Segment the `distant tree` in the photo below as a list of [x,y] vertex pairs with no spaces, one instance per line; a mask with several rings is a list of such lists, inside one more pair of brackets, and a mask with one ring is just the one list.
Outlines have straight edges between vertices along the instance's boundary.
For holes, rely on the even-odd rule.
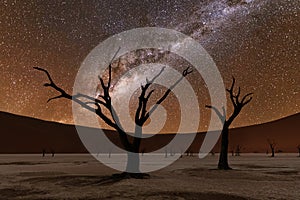
[[221,134],[221,148],[219,160],[218,165],[218,169],[227,170],[232,168],[229,167],[228,160],[228,154],[229,134],[229,128],[232,123],[234,120],[239,114],[244,106],[248,104],[252,99],[252,94],[254,93],[249,93],[245,95],[240,99],[241,90],[238,86],[238,91],[235,95],[234,89],[235,83],[235,78],[233,77],[231,88],[226,90],[229,93],[230,99],[234,109],[232,113],[228,119],[226,119],[226,112],[224,106],[222,109],[222,113],[215,107],[210,105],[206,105],[206,108],[209,108],[214,110],[220,119],[224,123]]
[[275,157],[275,149],[276,145],[275,141],[268,139],[268,143],[271,150],[271,157]]
[[42,157],[45,157],[46,151],[45,149],[42,149]]
[[190,157],[193,157],[194,156],[193,151],[190,151],[189,154]]
[[232,148],[231,153],[231,155],[234,156],[234,150]]
[[[149,110],[147,104],[150,97],[153,94],[154,90],[148,92],[150,87],[154,82],[163,72],[165,68],[162,68],[160,72],[151,79],[146,79],[146,84],[141,86],[141,92],[138,99],[138,106],[135,113],[135,132],[133,137],[127,134],[121,125],[118,117],[113,107],[111,99],[110,93],[112,74],[112,63],[110,63],[108,67],[108,81],[106,85],[102,77],[98,76],[103,91],[103,95],[99,95],[99,98],[95,98],[84,94],[79,94],[73,95],[69,94],[63,89],[55,84],[48,71],[42,68],[34,67],[34,69],[44,72],[47,76],[50,82],[43,85],[46,87],[50,87],[54,89],[60,93],[60,95],[49,99],[48,102],[55,99],[63,98],[74,101],[84,108],[92,112],[95,112],[106,124],[115,129],[118,133],[119,138],[121,143],[123,147],[127,152],[127,164],[126,171],[120,175],[127,177],[134,178],[142,178],[150,175],[141,173],[126,173],[129,171],[139,172],[140,159],[138,153],[140,152],[140,148],[142,132],[142,128],[146,122],[153,113],[158,107],[167,97],[175,86],[180,83],[183,79],[185,77],[193,71],[189,69],[189,67],[184,70],[181,77],[163,94],[161,98],[157,100],[154,106]],[[104,114],[103,108],[109,111],[109,115]],[[86,101],[80,99],[85,97]],[[130,138],[132,138],[132,143],[130,139]]]
[[141,152],[142,153],[142,157],[146,151],[146,149],[144,147]]
[[165,148],[165,158],[169,157],[168,156],[168,151],[166,146]]
[[170,150],[170,156],[174,156],[175,154],[173,151],[172,147]]
[[180,158],[184,157],[183,156],[183,152],[181,148],[180,150]]
[[300,158],[300,145],[297,146],[297,147],[299,155],[298,155]]
[[55,152],[52,148],[51,153],[52,157],[56,156],[55,155]]
[[240,156],[241,151],[242,147],[239,145],[237,145],[236,148],[235,152],[235,156]]
[[189,148],[188,150],[187,148],[186,155],[187,156],[193,157],[193,151]]

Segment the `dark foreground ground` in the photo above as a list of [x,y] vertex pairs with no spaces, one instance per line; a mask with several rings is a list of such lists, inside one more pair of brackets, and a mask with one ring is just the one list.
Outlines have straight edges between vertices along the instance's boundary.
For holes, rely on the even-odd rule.
[[34,200],[42,199],[45,200],[87,200],[110,199],[145,199],[150,200],[175,199],[182,200],[187,199],[204,200],[218,200],[222,199],[231,200],[258,199],[300,199],[300,158],[295,154],[281,154],[274,158],[270,158],[264,154],[244,154],[239,157],[230,157],[230,162],[234,170],[228,171],[222,171],[216,170],[216,165],[218,156],[209,156],[201,160],[197,157],[183,157],[170,166],[158,171],[150,173],[151,179],[112,179],[110,175],[117,172],[104,166],[89,155],[56,155],[54,158],[49,156],[43,157],[40,155],[0,155],[0,199],[7,200],[21,199]]

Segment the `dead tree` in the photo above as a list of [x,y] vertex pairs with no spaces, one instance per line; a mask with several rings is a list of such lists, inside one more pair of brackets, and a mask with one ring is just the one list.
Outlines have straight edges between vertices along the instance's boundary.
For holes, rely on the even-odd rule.
[[300,157],[300,145],[297,146],[298,152],[299,155],[297,156]]
[[141,152],[142,153],[142,157],[146,151],[146,149],[144,147]]
[[45,157],[46,151],[44,148],[42,151],[42,157]]
[[227,170],[232,168],[229,167],[228,160],[228,155],[229,133],[229,128],[232,123],[234,120],[239,114],[244,106],[248,104],[252,99],[252,94],[254,93],[249,93],[240,98],[241,90],[239,86],[238,89],[237,93],[234,92],[235,80],[234,76],[233,79],[232,84],[230,88],[230,89],[225,90],[229,93],[230,99],[234,109],[232,113],[229,117],[230,118],[226,119],[226,112],[224,107],[222,107],[222,111],[221,111],[215,107],[210,105],[206,105],[206,108],[209,108],[215,111],[221,121],[224,122],[221,134],[221,147],[219,160],[218,165],[218,169]]
[[[112,62],[108,65],[108,80],[106,85],[102,77],[98,76],[103,92],[98,98],[91,97],[87,95],[81,93],[74,95],[69,94],[63,89],[55,84],[48,71],[42,68],[34,67],[34,69],[44,72],[47,76],[50,82],[43,85],[46,87],[50,87],[54,89],[60,93],[58,96],[50,98],[48,102],[55,99],[63,98],[74,101],[84,108],[92,112],[94,112],[108,125],[117,131],[120,141],[123,147],[127,152],[127,161],[126,172],[121,174],[127,177],[137,178],[141,178],[144,176],[149,176],[146,174],[139,173],[139,166],[140,162],[138,153],[140,152],[140,148],[142,132],[142,127],[152,114],[157,108],[167,97],[175,86],[181,82],[188,74],[192,73],[192,70],[188,67],[182,72],[182,76],[163,94],[161,98],[156,101],[154,106],[149,110],[147,104],[149,99],[155,90],[148,91],[150,87],[154,82],[163,72],[165,68],[162,68],[160,72],[151,79],[150,80],[146,78],[146,84],[141,86],[141,93],[138,98],[138,106],[135,113],[135,132],[132,140],[130,140],[130,135],[126,133],[126,132],[121,125],[118,117],[113,107],[111,99],[110,93],[112,74]],[[108,115],[104,114],[103,109],[110,111]],[[86,101],[80,100],[81,97],[86,99]],[[133,173],[125,173],[127,172],[135,172]]]
[[168,156],[168,151],[166,146],[165,148],[165,158],[169,157]]
[[241,150],[242,147],[239,145],[237,145],[236,148],[235,152],[235,156],[240,156]]
[[271,150],[271,154],[272,152],[271,157],[275,157],[275,150],[276,144],[273,140],[269,140],[268,138],[268,143]]
[[52,148],[51,153],[52,157],[56,156],[55,155],[55,152]]

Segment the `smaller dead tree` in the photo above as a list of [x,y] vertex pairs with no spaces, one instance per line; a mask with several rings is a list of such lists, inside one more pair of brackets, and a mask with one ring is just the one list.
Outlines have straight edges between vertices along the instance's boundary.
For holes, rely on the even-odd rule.
[[252,100],[252,97],[253,93],[248,93],[243,96],[241,96],[241,89],[239,86],[237,92],[234,91],[235,83],[235,79],[233,76],[232,84],[230,88],[225,90],[228,92],[233,108],[233,111],[230,116],[226,120],[226,111],[224,107],[223,106],[221,111],[217,108],[211,105],[207,105],[204,107],[214,110],[214,111],[218,116],[222,123],[224,122],[221,134],[221,147],[218,166],[218,169],[225,170],[232,169],[229,167],[228,160],[228,155],[229,133],[229,128],[232,123],[236,117],[240,114],[241,110]]
[[55,152],[52,148],[51,153],[52,157],[56,156],[55,155]]
[[297,147],[299,155],[297,156],[300,157],[300,145],[297,146]]
[[169,157],[168,156],[168,151],[166,146],[165,151],[165,158]]
[[241,145],[237,145],[236,148],[235,152],[235,156],[240,156],[241,150],[242,149]]
[[142,153],[142,157],[146,151],[146,149],[144,147],[141,152]]
[[268,140],[269,147],[270,147],[272,155],[271,153],[271,157],[275,157],[275,151],[276,143],[272,140]]

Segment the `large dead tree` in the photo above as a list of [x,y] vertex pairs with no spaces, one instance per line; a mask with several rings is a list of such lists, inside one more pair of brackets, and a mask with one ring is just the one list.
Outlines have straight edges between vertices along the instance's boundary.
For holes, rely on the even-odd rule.
[[232,84],[230,88],[226,90],[229,94],[230,99],[233,106],[233,111],[231,115],[230,115],[228,119],[226,119],[226,112],[224,107],[223,106],[222,111],[219,110],[215,107],[210,105],[206,105],[206,108],[210,108],[210,109],[214,110],[222,122],[224,122],[221,134],[221,147],[219,160],[218,165],[218,169],[222,169],[225,170],[232,169],[229,167],[228,160],[228,155],[229,133],[229,128],[232,123],[234,120],[239,114],[244,106],[248,104],[252,99],[252,94],[254,93],[249,93],[241,97],[241,90],[239,86],[238,89],[237,93],[234,92],[235,80],[234,76],[233,78]]
[[[34,67],[34,69],[44,72],[47,76],[50,82],[43,85],[46,87],[50,87],[54,89],[60,93],[58,96],[50,98],[48,102],[55,99],[63,98],[74,101],[80,105],[84,108],[96,113],[106,124],[115,129],[118,133],[120,141],[124,149],[128,152],[127,155],[128,156],[126,169],[125,175],[130,177],[139,178],[145,174],[140,173],[136,173],[136,172],[139,172],[139,156],[142,132],[142,127],[157,108],[167,97],[175,86],[180,83],[183,79],[185,77],[193,71],[189,67],[184,70],[181,77],[168,89],[165,92],[160,99],[157,100],[155,104],[148,110],[147,104],[155,89],[149,90],[150,87],[154,82],[163,72],[165,68],[162,68],[160,72],[151,79],[146,79],[146,84],[141,86],[141,92],[138,98],[138,106],[135,113],[135,131],[133,139],[128,139],[133,136],[128,135],[121,125],[118,116],[113,107],[110,94],[111,81],[112,77],[112,63],[110,63],[108,67],[108,80],[106,85],[102,77],[98,76],[101,86],[102,90],[102,94],[97,98],[91,97],[87,95],[83,94],[79,94],[73,95],[69,94],[63,89],[55,84],[48,71],[42,68]],[[103,112],[103,109],[109,110],[108,115]],[[85,98],[86,101],[81,100],[78,98]],[[135,172],[135,173],[130,173],[126,173],[127,172]]]

